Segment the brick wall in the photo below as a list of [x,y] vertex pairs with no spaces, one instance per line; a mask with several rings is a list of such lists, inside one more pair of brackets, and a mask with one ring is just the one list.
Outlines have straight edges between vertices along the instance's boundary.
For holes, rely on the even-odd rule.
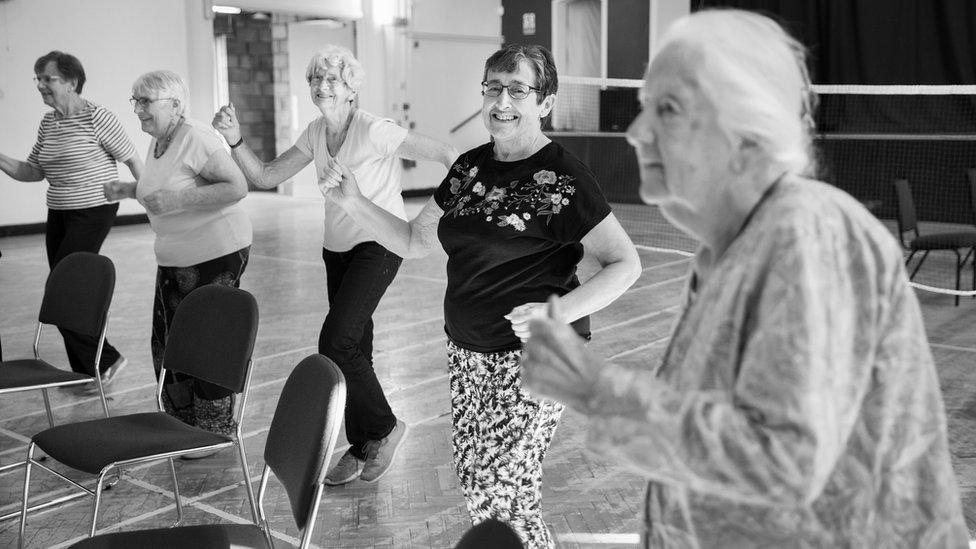
[[276,110],[271,18],[257,18],[247,12],[233,16],[226,36],[229,96],[237,111],[243,137],[257,156],[265,161],[272,160],[276,155]]
[[[292,146],[292,136],[291,85],[289,75],[288,24],[300,20],[298,16],[282,14],[273,14],[271,21],[273,71],[274,135],[277,150],[284,151]],[[291,179],[283,184],[285,194],[290,193]]]

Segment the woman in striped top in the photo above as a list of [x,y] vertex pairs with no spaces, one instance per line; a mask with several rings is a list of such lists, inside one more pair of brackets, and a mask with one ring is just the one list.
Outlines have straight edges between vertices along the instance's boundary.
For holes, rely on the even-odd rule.
[[[34,62],[35,82],[44,103],[53,109],[43,117],[38,132],[37,140],[26,160],[22,162],[0,153],[0,169],[14,179],[27,182],[48,180],[46,242],[48,262],[51,268],[70,253],[79,251],[98,252],[112,225],[118,209],[118,203],[108,203],[102,192],[103,184],[118,179],[117,162],[125,163],[136,180],[141,176],[143,164],[115,115],[103,107],[90,102],[80,96],[86,80],[85,72],[78,58],[64,52],[52,51]],[[61,329],[71,369],[77,372],[92,373],[98,339]],[[104,386],[126,364],[126,360],[106,340],[99,366]]]

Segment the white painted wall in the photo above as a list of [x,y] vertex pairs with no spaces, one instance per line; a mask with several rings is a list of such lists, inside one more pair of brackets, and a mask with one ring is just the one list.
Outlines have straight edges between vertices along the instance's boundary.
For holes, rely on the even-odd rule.
[[[403,81],[398,101],[410,104],[409,110],[396,112],[403,125],[413,124],[416,131],[453,144],[461,152],[486,142],[489,137],[479,115],[453,134],[449,131],[481,108],[480,84],[485,60],[501,47],[501,0],[411,0],[408,14],[408,27],[399,30],[403,46],[403,70],[399,72]],[[424,162],[403,171],[403,189],[425,189],[438,187],[447,170],[438,164]]]
[[[0,151],[19,159],[25,159],[35,141],[37,128],[48,107],[44,105],[31,79],[36,58],[54,49],[66,51],[78,57],[84,66],[87,78],[82,96],[111,110],[118,116],[140,155],[144,157],[150,140],[141,130],[128,102],[132,83],[141,73],[156,69],[172,69],[185,77],[191,92],[190,107],[192,115],[209,121],[212,111],[212,27],[204,9],[204,0],[5,0],[0,3]],[[0,172],[0,226],[43,222],[46,218],[45,194],[47,182],[20,183]],[[144,211],[134,200],[124,201],[120,213],[138,213]],[[126,168],[120,165],[120,176],[131,178]]]

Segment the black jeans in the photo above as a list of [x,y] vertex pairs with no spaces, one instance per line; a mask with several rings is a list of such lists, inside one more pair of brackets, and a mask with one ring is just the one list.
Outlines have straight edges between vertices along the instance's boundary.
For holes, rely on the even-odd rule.
[[[48,262],[51,269],[62,259],[70,253],[81,251],[98,253],[114,221],[119,207],[118,202],[95,207],[67,210],[59,210],[49,209],[46,228],[46,243]],[[94,371],[93,364],[99,338],[61,329],[62,334],[69,363],[73,371],[92,375]],[[102,373],[120,358],[120,354],[106,339],[100,361],[99,369]]]
[[374,371],[372,358],[373,330],[372,316],[380,300],[396,274],[403,259],[375,242],[364,242],[345,252],[334,252],[324,249],[322,255],[326,267],[328,300],[330,307],[319,336],[319,352],[333,360],[344,374],[347,387],[347,397],[344,418],[347,439],[351,445],[350,452],[359,459],[365,459],[365,442],[372,440],[379,440],[388,435],[396,425],[396,420]]

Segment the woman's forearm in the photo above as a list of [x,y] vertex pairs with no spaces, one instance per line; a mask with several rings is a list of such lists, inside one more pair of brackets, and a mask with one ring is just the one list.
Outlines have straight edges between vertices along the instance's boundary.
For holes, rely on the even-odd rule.
[[639,275],[639,269],[635,271],[632,265],[625,261],[618,261],[605,266],[587,281],[560,298],[563,303],[567,321],[571,322],[605,308],[622,295],[636,280]]
[[380,244],[394,253],[404,258],[414,258],[426,256],[438,243],[436,232],[437,221],[442,213],[437,207],[428,204],[413,221],[408,222],[381,208],[363,196],[342,203],[344,210]]
[[179,192],[180,203],[183,208],[193,210],[213,210],[214,206],[221,207],[235,203],[246,197],[246,187],[234,182],[228,181],[224,182],[216,182],[203,186],[195,186],[185,188]]
[[44,172],[31,164],[23,161],[16,160],[10,157],[0,153],[0,169],[13,179],[24,182],[33,182],[43,180],[45,176]]

